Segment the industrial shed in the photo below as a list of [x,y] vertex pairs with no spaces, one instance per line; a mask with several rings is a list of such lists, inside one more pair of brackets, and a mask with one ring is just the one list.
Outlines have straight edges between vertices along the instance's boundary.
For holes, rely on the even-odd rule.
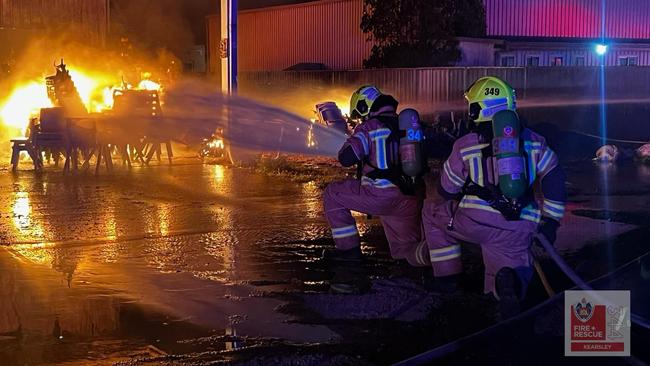
[[[487,36],[482,39],[459,39],[463,58],[457,66],[503,66],[507,67],[568,66],[596,66],[602,61],[609,66],[650,65],[650,1],[639,0],[485,0],[487,28]],[[361,68],[363,61],[369,54],[372,46],[360,29],[363,0],[324,0],[301,4],[240,11],[239,18],[239,68],[243,71],[279,71],[301,63],[322,64],[333,70],[351,70]],[[220,16],[207,17],[209,71],[219,73]],[[608,46],[608,52],[603,59],[594,52],[595,45],[603,42]]]

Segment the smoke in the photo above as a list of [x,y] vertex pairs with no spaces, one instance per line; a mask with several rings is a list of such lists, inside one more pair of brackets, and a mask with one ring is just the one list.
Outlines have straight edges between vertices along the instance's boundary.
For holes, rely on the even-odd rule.
[[137,47],[153,51],[165,49],[179,57],[183,56],[190,46],[195,45],[196,37],[196,22],[190,22],[194,15],[200,13],[197,7],[204,5],[193,0],[188,1],[168,0],[144,1],[122,0],[113,0],[111,4],[111,16],[112,26],[111,33],[118,37],[126,37]]

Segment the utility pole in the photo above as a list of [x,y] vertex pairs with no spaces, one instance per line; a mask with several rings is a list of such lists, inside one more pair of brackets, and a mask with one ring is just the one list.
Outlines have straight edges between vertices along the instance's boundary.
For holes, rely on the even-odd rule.
[[237,90],[237,18],[238,0],[221,0],[221,37],[220,50],[222,62],[222,90],[224,94],[236,94]]
[[[223,94],[231,96],[237,94],[237,20],[238,0],[221,0],[221,30],[220,53],[222,64],[222,70],[221,77]],[[233,120],[234,116],[232,111],[226,106],[222,109],[226,121],[224,133],[227,155],[231,163],[242,161],[243,157],[242,149],[234,143],[240,131],[241,127]]]

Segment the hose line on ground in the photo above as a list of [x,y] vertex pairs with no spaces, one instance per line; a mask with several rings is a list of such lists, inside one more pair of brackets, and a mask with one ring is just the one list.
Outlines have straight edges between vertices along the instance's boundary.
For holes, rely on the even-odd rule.
[[[430,350],[395,364],[397,366],[425,365],[450,354],[460,350],[465,345],[470,343],[473,338],[480,336],[486,336],[496,332],[500,326],[522,319],[542,308],[557,298],[553,297],[516,316],[467,336]],[[540,234],[535,237],[540,244],[567,277],[579,288],[586,291],[593,290],[566,262],[560,255],[555,248],[544,236]],[[650,331],[650,323],[645,319],[632,313],[630,316],[631,321],[636,325],[644,328]],[[629,364],[636,365],[644,364],[633,356],[626,358],[626,360]],[[562,296],[560,294],[555,296]]]

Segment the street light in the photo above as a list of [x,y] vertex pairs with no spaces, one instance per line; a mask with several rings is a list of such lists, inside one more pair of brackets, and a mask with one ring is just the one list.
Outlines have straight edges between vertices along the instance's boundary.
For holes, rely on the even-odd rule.
[[595,52],[600,56],[602,56],[606,54],[608,47],[607,45],[603,44],[597,44],[595,47]]

